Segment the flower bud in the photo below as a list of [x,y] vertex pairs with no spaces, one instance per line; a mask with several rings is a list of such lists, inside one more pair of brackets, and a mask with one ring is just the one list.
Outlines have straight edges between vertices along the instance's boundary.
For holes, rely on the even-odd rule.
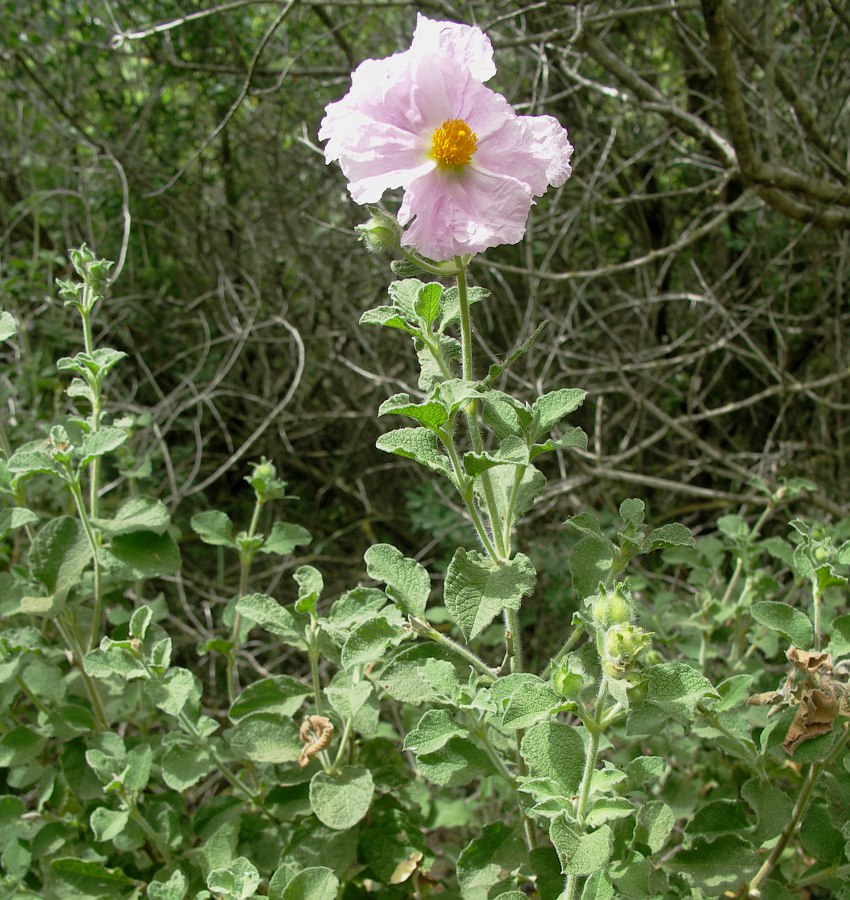
[[359,237],[368,251],[374,253],[385,253],[390,254],[396,252],[400,247],[402,231],[396,219],[372,207],[373,215],[366,223],[356,226],[355,230],[359,233]]
[[578,672],[572,669],[569,660],[563,660],[554,670],[552,674],[552,685],[555,691],[567,699],[575,699],[580,695],[584,680],[583,676]]
[[591,613],[593,624],[598,628],[606,629],[611,627],[629,622],[633,613],[632,601],[625,583],[617,583],[613,589],[605,590],[601,586],[598,595],[592,600]]
[[633,659],[649,644],[652,635],[641,628],[630,624],[619,624],[610,628],[606,633],[604,639],[604,653],[607,658],[622,660],[625,664]]

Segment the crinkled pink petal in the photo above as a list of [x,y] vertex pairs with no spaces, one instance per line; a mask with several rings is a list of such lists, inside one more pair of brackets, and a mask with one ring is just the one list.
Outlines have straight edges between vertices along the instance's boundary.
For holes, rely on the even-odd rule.
[[417,23],[410,51],[425,59],[432,58],[438,55],[454,59],[458,68],[466,70],[476,79],[481,82],[489,80],[497,72],[493,59],[493,49],[489,38],[477,27],[448,22],[431,20],[419,13],[417,17]]
[[520,178],[528,184],[534,196],[541,196],[550,185],[557,186],[563,183],[571,172],[570,159],[573,149],[568,139],[566,130],[552,117],[504,116],[499,128],[480,140],[473,161],[473,167],[481,171]]
[[402,238],[402,244],[413,247],[427,257],[437,260],[450,259],[457,255],[475,254],[496,245],[517,243],[523,236],[527,219],[533,200],[530,190],[522,181],[509,177],[497,176],[467,168],[460,173],[437,169],[407,186],[398,218],[401,225],[411,222]]
[[327,138],[326,156],[327,160],[338,159],[348,182],[348,188],[353,200],[361,204],[377,202],[386,190],[402,187],[434,168],[436,164],[423,150],[422,142],[418,135],[389,124],[375,121],[357,112],[344,111],[338,120],[336,113],[329,110],[320,134]]

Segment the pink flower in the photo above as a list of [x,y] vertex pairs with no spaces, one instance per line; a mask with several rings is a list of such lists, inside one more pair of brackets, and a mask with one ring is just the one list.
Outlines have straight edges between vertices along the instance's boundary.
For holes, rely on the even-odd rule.
[[339,161],[353,199],[360,204],[376,203],[387,189],[403,188],[405,192],[398,217],[400,224],[408,225],[401,242],[433,260],[444,260],[521,240],[534,198],[563,183],[571,173],[570,158],[573,150],[565,130],[550,116],[517,116],[505,98],[482,84],[495,74],[492,44],[478,27],[433,21],[419,14],[411,48],[382,60],[366,60],[353,72],[351,89],[342,100],[328,105],[318,136],[326,141],[325,162]]

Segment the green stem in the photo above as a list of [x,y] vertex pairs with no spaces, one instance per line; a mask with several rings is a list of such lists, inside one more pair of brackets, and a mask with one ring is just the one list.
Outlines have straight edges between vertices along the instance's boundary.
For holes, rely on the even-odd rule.
[[58,615],[54,620],[57,628],[62,636],[72,655],[79,670],[91,703],[94,716],[99,730],[109,730],[109,724],[97,684],[86,672],[84,666],[84,654],[78,638],[72,626],[64,620],[64,616]]
[[555,666],[572,650],[584,633],[584,625],[580,620],[574,627],[568,639],[551,660],[541,675],[542,680],[547,680]]
[[453,433],[445,435],[441,433],[439,437],[448,454],[453,470],[459,493],[463,501],[472,522],[487,554],[493,559],[497,558],[496,553],[488,533],[475,505],[474,494],[472,483],[463,469],[454,444]]
[[469,714],[470,728],[470,733],[479,739],[485,751],[499,774],[510,789],[517,803],[524,826],[524,831],[527,845],[530,851],[537,847],[537,842],[533,824],[526,815],[518,796],[518,783],[516,779],[509,771],[491,743],[487,731],[487,727],[484,717],[480,720]]
[[119,786],[119,795],[127,806],[131,817],[144,833],[150,846],[154,849],[161,862],[170,867],[173,863],[169,849],[163,842],[159,834],[155,831],[139,809],[134,797],[128,794],[123,786]]
[[412,616],[410,618],[411,625],[418,634],[448,649],[459,656],[490,682],[495,681],[496,673],[474,653],[437,630],[427,622]]
[[[599,749],[600,740],[604,729],[602,725],[605,701],[607,696],[607,677],[602,674],[596,702],[596,707],[592,720],[584,722],[589,738],[576,812],[576,816],[579,833],[583,835],[585,827],[593,775],[595,771]],[[578,895],[579,880],[581,876],[568,874],[565,884],[565,900],[574,900]],[[604,725],[610,724],[610,719]]]
[[[227,655],[227,680],[228,694],[231,705],[239,694],[240,689],[236,656],[238,648],[239,636],[241,624],[241,615],[234,609],[233,623],[231,633],[231,648]],[[254,550],[240,554],[240,572],[237,598],[245,597],[248,592],[250,568],[255,554]],[[263,503],[258,495],[255,504],[246,538],[249,542],[254,536],[258,527]]]
[[84,531],[92,553],[93,565],[93,604],[92,619],[86,651],[90,650],[98,645],[101,631],[101,623],[103,616],[102,574],[99,556],[100,539],[92,524],[89,512],[85,505],[79,480],[77,476],[73,476],[68,483]]
[[827,757],[812,764],[800,790],[789,820],[769,855],[742,894],[746,897],[759,897],[761,886],[778,862],[806,812],[812,797],[813,791],[821,774],[839,755],[850,736],[850,728],[846,730]]
[[813,625],[814,633],[814,648],[815,652],[820,652],[822,643],[821,622],[821,607],[822,593],[818,588],[813,593],[814,609]]
[[333,774],[339,767],[343,759],[343,755],[346,749],[353,721],[353,717],[346,717],[344,725],[343,732],[340,738],[340,744],[335,758],[332,764],[326,770],[328,774]]
[[[458,267],[457,280],[461,342],[462,378],[466,381],[474,381],[471,320],[468,296],[468,283],[462,257],[455,257],[455,263]],[[510,557],[503,541],[503,528],[499,526],[498,510],[489,472],[485,471],[479,476],[483,490],[490,528],[495,546],[495,559],[505,561]],[[477,453],[482,453],[484,448],[478,418],[478,402],[472,399],[465,409],[465,416],[473,449]]]

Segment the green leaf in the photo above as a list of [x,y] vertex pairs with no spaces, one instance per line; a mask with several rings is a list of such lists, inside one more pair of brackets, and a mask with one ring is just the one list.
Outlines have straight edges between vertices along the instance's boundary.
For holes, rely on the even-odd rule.
[[206,882],[209,889],[215,893],[224,895],[229,900],[243,900],[255,896],[255,892],[261,881],[259,873],[253,864],[247,858],[239,856],[228,868],[214,869],[208,873]]
[[408,394],[401,393],[392,396],[382,403],[378,411],[378,416],[393,414],[406,416],[419,422],[424,426],[433,431],[437,431],[448,419],[448,414],[442,403],[433,399],[420,403],[412,402]]
[[175,870],[171,875],[167,882],[155,881],[149,883],[146,892],[149,900],[184,900],[188,887],[188,883],[186,878],[180,870]]
[[718,897],[726,890],[733,890],[742,883],[749,880],[759,866],[759,854],[749,842],[739,835],[727,834],[714,840],[698,839],[687,849],[680,850],[675,857],[676,870],[692,885],[702,890],[712,897]]
[[586,822],[589,827],[595,828],[606,822],[632,817],[635,811],[635,805],[629,800],[622,797],[602,797],[594,800],[592,806],[587,815]]
[[281,900],[336,900],[339,892],[340,884],[338,879],[332,870],[326,867],[310,867],[300,871],[289,882],[281,895]]
[[581,781],[585,758],[584,744],[575,728],[556,721],[548,721],[534,726],[524,736],[521,743],[520,752],[528,767],[530,775],[536,778],[545,778],[555,783],[563,796],[570,797],[577,791]]
[[564,433],[560,438],[532,444],[529,455],[530,460],[533,460],[543,453],[558,450],[578,449],[587,450],[588,437],[582,428],[570,426],[564,429]]
[[268,713],[256,713],[241,719],[227,735],[228,742],[234,754],[241,759],[257,763],[278,764],[289,763],[298,760],[303,745],[300,739],[298,726],[291,719]]
[[110,869],[97,862],[67,857],[51,860],[48,878],[48,883],[52,890],[51,896],[66,898],[80,898],[80,900],[101,900],[105,897],[120,897],[135,887],[135,882],[129,878],[118,868]]
[[100,842],[113,840],[122,833],[129,819],[129,810],[114,810],[103,807],[98,807],[92,812],[89,822],[96,841]]
[[424,613],[430,593],[430,578],[426,570],[418,561],[403,556],[399,550],[390,544],[377,544],[370,547],[364,555],[368,576],[387,585],[387,596],[394,600],[404,613],[421,617]]
[[741,803],[730,799],[723,799],[710,802],[699,808],[686,825],[684,830],[686,834],[715,835],[747,830],[750,826]]
[[720,698],[714,706],[715,712],[722,712],[732,709],[737,705],[745,702],[751,693],[753,679],[753,675],[735,675],[726,679],[717,686],[717,692]]
[[54,460],[50,454],[43,448],[47,446],[45,441],[38,441],[18,449],[9,459],[7,463],[8,470],[14,475],[26,475],[39,473],[55,475],[68,482],[68,475],[61,465]]
[[136,531],[116,536],[111,542],[110,551],[115,558],[130,569],[136,578],[145,578],[175,574],[180,570],[181,559],[178,547],[173,538],[167,533],[158,534],[152,531]]
[[550,686],[538,678],[526,682],[510,696],[504,711],[502,719],[502,726],[507,729],[523,729],[528,728],[563,702],[563,698],[556,693]]
[[378,438],[375,446],[382,451],[414,460],[429,469],[452,480],[452,472],[448,458],[440,448],[435,434],[426,427],[417,427],[413,428],[403,428],[390,431]]
[[456,873],[464,900],[486,900],[489,889],[501,880],[503,870],[511,870],[523,863],[525,856],[523,843],[518,837],[516,827],[509,827],[500,821],[486,826],[481,831],[461,852],[457,860]]
[[829,628],[829,651],[834,658],[850,654],[850,614],[845,614],[834,619]]
[[653,854],[659,852],[664,846],[675,825],[675,817],[673,812],[667,804],[659,800],[650,800],[639,809],[636,821],[634,836],[635,842],[646,845]]
[[536,572],[530,560],[523,554],[519,553],[509,562],[494,561],[478,551],[467,551],[459,547],[449,565],[445,580],[444,595],[445,606],[461,630],[466,640],[474,639],[503,609],[518,610],[522,599],[533,592],[536,582]]
[[534,439],[543,434],[548,434],[555,425],[565,417],[580,407],[586,398],[587,392],[580,389],[560,389],[545,394],[532,404],[532,412],[535,429],[533,435]]
[[558,854],[563,873],[581,876],[590,875],[605,868],[613,851],[613,832],[607,824],[590,833],[580,834],[561,817],[553,820],[550,826],[550,838]]
[[403,331],[414,336],[420,337],[421,333],[419,329],[407,323],[396,308],[391,306],[381,306],[366,311],[360,316],[359,325],[373,325],[391,328]]
[[161,772],[163,780],[167,786],[179,792],[184,792],[210,773],[215,766],[213,759],[204,749],[176,744],[168,748],[161,761]]
[[34,730],[25,726],[17,726],[6,732],[0,739],[0,767],[13,768],[27,763],[40,755],[48,739]]
[[419,289],[414,305],[414,311],[423,321],[426,327],[430,327],[433,322],[437,320],[440,315],[443,286],[437,282],[430,282]]
[[429,781],[447,787],[464,786],[484,775],[495,774],[495,767],[486,752],[465,736],[451,738],[441,749],[432,753],[417,756],[420,774]]
[[286,556],[292,553],[297,546],[308,545],[312,539],[310,532],[298,525],[290,523],[276,522],[273,526],[271,531],[258,551],[267,554],[274,554],[280,556]]
[[75,586],[79,584],[80,576],[87,567],[92,557],[91,547],[82,528],[77,519],[70,517],[60,517],[49,521],[38,531],[30,548],[29,561],[31,572],[51,593],[65,595]]
[[196,701],[200,698],[201,691],[194,675],[188,669],[175,667],[167,670],[165,674],[158,679],[149,680],[145,682],[145,692],[151,701],[159,708],[171,715],[178,716],[189,700]]
[[16,508],[0,510],[0,540],[4,539],[7,535],[13,531],[38,521],[38,517],[35,513],[28,509],[17,507]]
[[332,707],[342,718],[355,718],[373,694],[372,684],[368,680],[354,681],[353,677],[359,677],[358,673],[338,672],[329,686],[325,688],[324,693]]
[[588,535],[580,540],[573,548],[569,558],[569,565],[573,586],[580,601],[596,593],[600,581],[604,581],[610,572],[616,551],[613,545],[607,538]]
[[131,616],[129,626],[129,631],[132,638],[141,640],[145,637],[147,630],[152,618],[153,612],[150,606],[141,606],[134,610]]
[[365,816],[371,804],[374,793],[374,783],[370,771],[362,766],[344,766],[332,775],[322,771],[316,773],[310,781],[309,796],[311,808],[317,817],[326,827],[336,830],[343,830],[351,828]]
[[0,341],[6,341],[17,334],[17,330],[14,318],[8,311],[0,311]]
[[467,731],[456,723],[454,718],[447,710],[433,709],[427,711],[412,730],[406,734],[403,746],[404,751],[412,751],[418,755],[433,753],[443,748],[452,737],[464,737]]
[[343,669],[349,669],[355,666],[372,663],[382,658],[388,648],[396,645],[405,637],[406,633],[402,628],[389,622],[386,617],[379,617],[368,621],[358,626],[350,633],[342,649],[341,662]]
[[288,675],[277,675],[262,679],[246,687],[234,701],[229,714],[232,721],[237,722],[249,715],[259,712],[270,712],[285,716],[293,716],[301,709],[304,699],[312,693],[311,688],[300,681]]
[[840,825],[846,825],[846,822],[835,823],[831,821],[829,809],[825,801],[817,799],[809,807],[801,823],[799,836],[801,846],[806,853],[818,860],[827,864],[836,865],[844,861],[845,838],[839,829]]
[[751,836],[754,843],[758,846],[778,836],[792,815],[793,807],[793,799],[769,782],[758,778],[752,778],[741,787],[741,795],[755,812],[757,817],[757,825]]
[[112,427],[103,427],[96,431],[89,432],[84,435],[80,446],[77,451],[81,457],[80,466],[84,467],[92,461],[105,455],[115,450],[123,444],[128,438],[128,433],[125,429]]
[[647,552],[657,549],[675,547],[695,547],[695,541],[689,529],[680,523],[669,523],[651,531],[645,541],[642,552]]
[[304,628],[308,621],[306,616],[296,616],[270,596],[260,593],[243,596],[236,602],[236,609],[239,614],[253,621],[272,634],[276,635],[289,645],[307,651],[307,646],[304,634]]
[[[444,330],[447,326],[458,320],[460,316],[460,309],[459,292],[457,287],[453,286],[445,290],[442,300],[443,311],[440,326],[440,331]],[[487,299],[490,295],[490,291],[478,286],[470,286],[467,291],[467,302],[470,308],[475,304]]]
[[233,537],[234,524],[226,513],[216,510],[211,510],[198,513],[192,516],[190,524],[192,528],[204,543],[236,549],[237,545]]
[[761,601],[753,604],[750,611],[752,616],[756,621],[781,634],[793,644],[802,649],[807,649],[812,646],[814,637],[813,626],[807,615],[800,610],[789,606],[785,603],[773,601]]
[[715,689],[707,678],[688,665],[677,662],[669,662],[648,667],[644,672],[648,687],[646,702],[655,705],[669,716],[675,718],[680,718],[695,706],[704,697],[717,696]]
[[380,687],[396,700],[415,705],[423,703],[444,701],[451,698],[459,691],[461,686],[454,663],[455,657],[447,650],[431,644],[421,644],[399,652],[381,671],[378,680]]
[[324,588],[324,583],[322,575],[314,566],[304,565],[297,568],[293,576],[298,586],[298,598],[294,606],[296,613],[305,613],[310,614],[314,613],[321,593]]
[[624,500],[620,505],[619,510],[620,517],[624,523],[638,529],[642,526],[645,520],[645,504],[642,500],[634,498]]
[[158,535],[164,534],[170,523],[170,515],[165,505],[161,501],[148,497],[140,496],[131,498],[124,502],[118,510],[113,518],[96,518],[92,521],[105,535],[114,536],[139,531],[153,532]]
[[634,758],[627,764],[625,769],[629,782],[630,789],[646,791],[648,783],[661,777],[666,768],[667,764],[663,758],[658,756],[645,756]]

